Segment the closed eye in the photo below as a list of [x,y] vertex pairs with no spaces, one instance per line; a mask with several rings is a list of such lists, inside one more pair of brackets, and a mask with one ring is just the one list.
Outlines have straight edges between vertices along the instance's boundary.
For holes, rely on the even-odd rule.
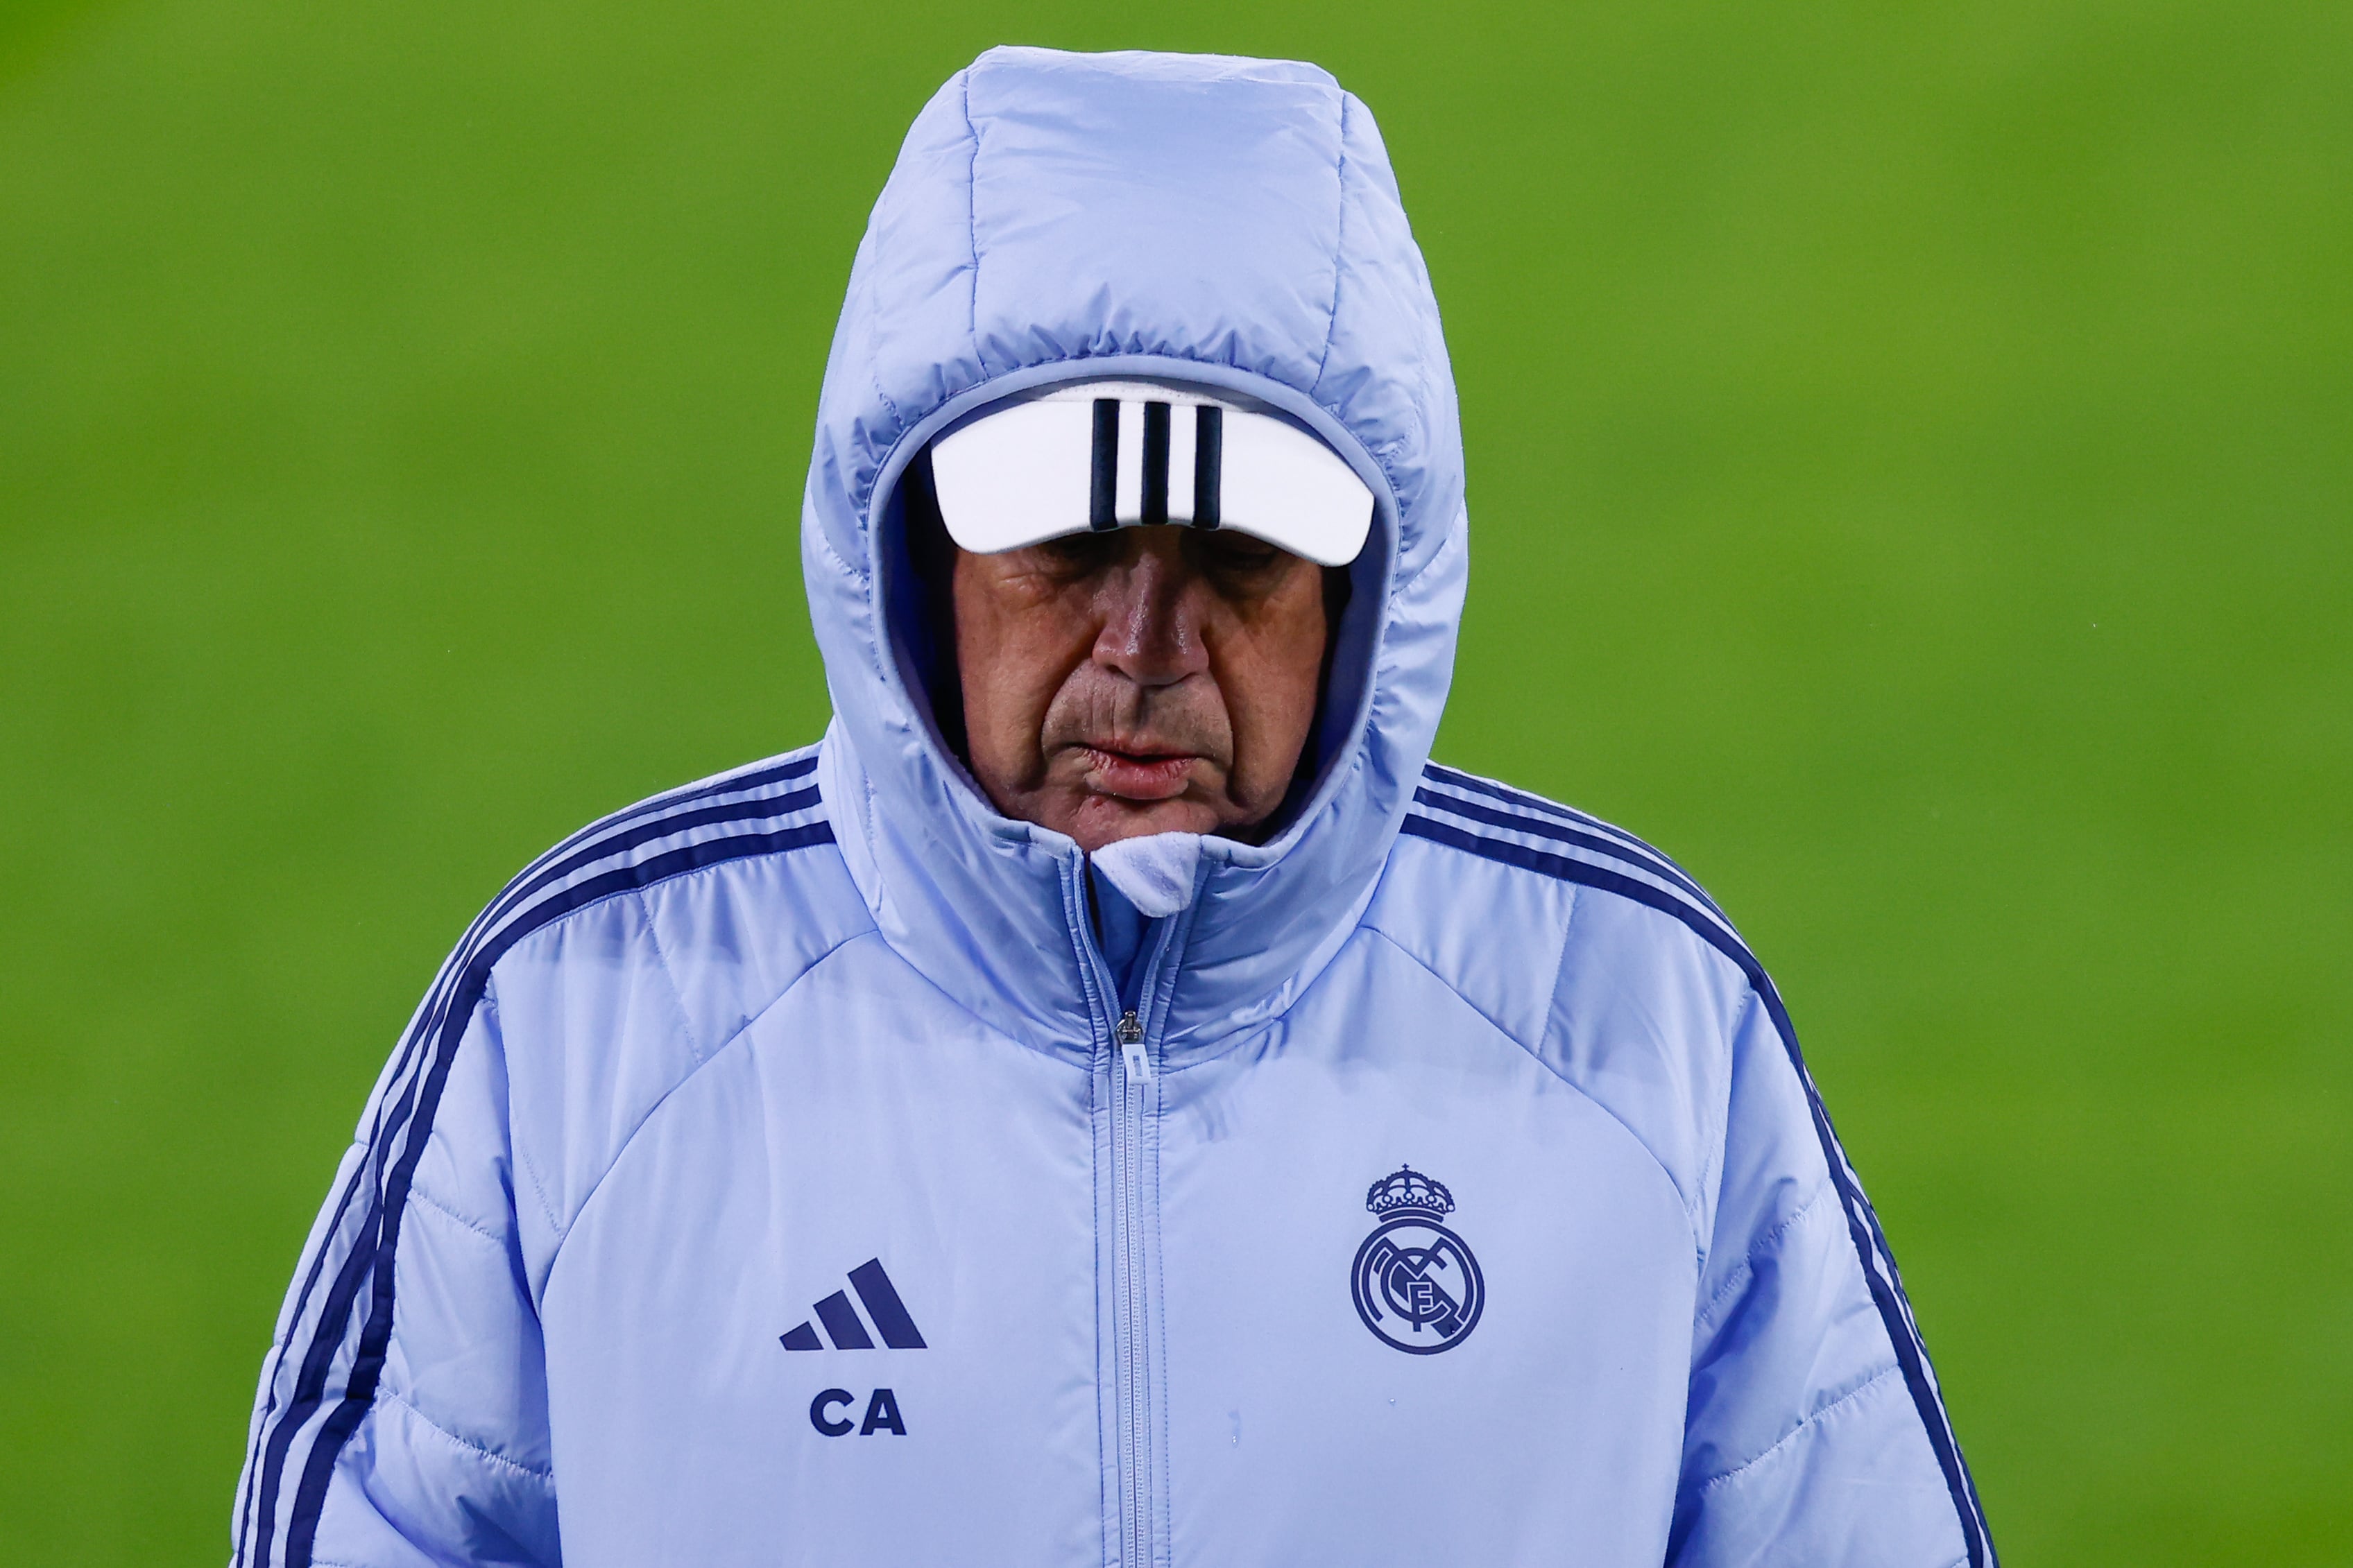
[[1124,542],[1114,531],[1072,533],[1046,541],[1034,547],[1049,566],[1059,573],[1078,576],[1085,575],[1110,563],[1124,548]]
[[1289,552],[1250,535],[1226,531],[1194,534],[1192,542],[1204,565],[1213,570],[1240,573],[1254,573],[1292,559]]

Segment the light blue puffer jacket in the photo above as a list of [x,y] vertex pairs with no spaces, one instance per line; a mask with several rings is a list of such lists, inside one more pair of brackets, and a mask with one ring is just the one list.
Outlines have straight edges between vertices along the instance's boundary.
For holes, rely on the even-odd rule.
[[[1989,1565],[1992,1549],[1885,1244],[1811,1087],[1771,983],[1706,895],[1657,851],[1577,812],[1430,763],[1467,573],[1457,409],[1434,301],[1371,115],[1317,68],[1242,59],[994,50],[945,86],[916,121],[860,247],[826,378],[802,528],[806,581],[838,716],[822,744],[631,807],[567,839],[511,885],[465,934],[384,1072],[298,1268],[263,1372],[233,1534],[242,1564],[1166,1564]],[[1271,844],[1209,841],[1186,909],[1148,924],[1124,996],[1092,931],[1084,856],[1057,833],[996,816],[946,757],[901,670],[909,598],[894,487],[930,435],[986,401],[1047,381],[1140,372],[1242,391],[1291,414],[1355,464],[1379,504],[1337,655],[1319,787]]]

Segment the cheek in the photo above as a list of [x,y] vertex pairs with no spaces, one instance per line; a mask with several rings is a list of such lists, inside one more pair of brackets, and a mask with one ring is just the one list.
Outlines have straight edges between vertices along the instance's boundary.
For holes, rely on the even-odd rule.
[[977,770],[1005,775],[1031,772],[1040,753],[1041,725],[1056,693],[1092,644],[1092,629],[1080,607],[1063,602],[1061,596],[1016,593],[1017,585],[959,571],[955,584],[955,643],[971,760]]
[[1235,793],[1280,795],[1287,787],[1314,719],[1327,634],[1320,579],[1312,579],[1298,591],[1279,595],[1230,642],[1219,673],[1219,686],[1227,695],[1236,739]]

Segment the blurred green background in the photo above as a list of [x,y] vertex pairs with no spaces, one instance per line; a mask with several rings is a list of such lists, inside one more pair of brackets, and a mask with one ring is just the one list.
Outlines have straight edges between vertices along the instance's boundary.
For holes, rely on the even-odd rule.
[[1302,55],[1331,66],[1380,116],[1448,317],[1473,465],[1474,586],[1442,758],[1578,802],[1661,841],[1707,879],[1775,970],[1900,1255],[2005,1555],[2020,1565],[2353,1563],[2353,7],[2025,0],[1927,5],[969,5],[955,8],[252,0],[39,0],[0,5],[0,807],[12,831],[0,924],[0,1556],[44,1565],[219,1561],[255,1374],[287,1276],[374,1074],[448,943],[511,871],[570,827],[658,788],[815,738],[827,712],[791,542],[821,362],[856,237],[910,117],[940,79],[996,40]]

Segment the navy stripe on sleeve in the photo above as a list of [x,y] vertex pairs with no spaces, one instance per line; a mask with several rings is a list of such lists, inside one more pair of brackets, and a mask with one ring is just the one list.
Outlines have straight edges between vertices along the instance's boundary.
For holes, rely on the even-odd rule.
[[1672,889],[1577,858],[1480,835],[1430,816],[1409,814],[1400,832],[1559,880],[1620,895],[1679,921],[1736,964],[1762,1000],[1807,1096],[1811,1119],[1868,1287],[1948,1489],[1961,1525],[1970,1568],[1992,1568],[1994,1560],[1980,1503],[1946,1411],[1893,1256],[1878,1221],[1844,1152],[1800,1050],[1793,1025],[1772,981],[1758,961],[1728,928]]
[[[410,1075],[418,1047],[440,1028],[466,955],[484,933],[546,886],[641,844],[699,828],[778,817],[818,805],[818,793],[813,785],[776,797],[733,801],[693,809],[697,803],[807,778],[818,766],[814,749],[803,755],[669,794],[599,820],[540,857],[475,919],[435,984],[388,1076],[370,1139],[371,1156],[356,1165],[335,1202],[333,1215],[308,1264],[289,1321],[289,1340],[273,1360],[263,1415],[251,1441],[236,1550],[238,1563],[268,1561],[285,1454],[318,1405],[359,1280],[371,1260],[380,1218],[372,1206],[352,1243],[305,1353],[287,1410],[275,1420],[278,1378],[301,1335],[306,1310],[352,1204],[364,1183],[383,1189],[382,1152],[408,1119]],[[246,1558],[246,1540],[259,1514],[258,1549]]]
[[[1688,873],[1662,851],[1635,835],[1599,816],[1493,780],[1433,763],[1425,764],[1425,776],[1431,781],[1450,788],[1478,794],[1516,807],[1578,824],[1609,837],[1667,865],[1688,878]],[[1698,896],[1708,899],[1703,890]]]
[[[533,931],[591,901],[711,865],[833,841],[823,818],[766,831],[707,838],[574,882],[517,916],[514,912],[544,889],[645,845],[676,835],[770,821],[822,805],[814,785],[776,796],[722,800],[807,778],[818,767],[815,750],[660,796],[594,823],[539,858],[478,916],[438,975],[386,1075],[365,1157],[354,1167],[307,1263],[253,1437],[234,1562],[269,1564],[290,1451],[329,1398],[326,1385],[364,1289],[370,1292],[357,1357],[303,1464],[281,1561],[306,1565],[335,1455],[371,1402],[389,1334],[393,1253],[410,1175],[423,1149],[452,1055],[499,956]],[[343,1252],[317,1317],[305,1331],[306,1310],[330,1259]],[[304,1346],[290,1398],[277,1407],[278,1384],[298,1343]],[[366,1213],[346,1240],[343,1228],[363,1186],[371,1190]],[[387,1169],[387,1154],[406,1131],[401,1154]]]
[[1624,837],[1607,836],[1558,820],[1508,813],[1422,787],[1416,791],[1415,804],[1492,826],[1572,845],[1615,858],[1672,883],[1704,906],[1720,920],[1725,918],[1702,889],[1669,859],[1629,842]]
[[[372,1222],[379,1233],[363,1265],[357,1249],[344,1269],[355,1292],[361,1272],[371,1281],[366,1317],[342,1397],[328,1415],[306,1458],[289,1521],[284,1558],[287,1568],[308,1568],[332,1470],[342,1448],[370,1408],[389,1346],[394,1308],[395,1258],[406,1201],[463,1033],[487,987],[491,969],[510,948],[534,931],[570,912],[621,892],[725,862],[833,842],[830,826],[822,820],[770,833],[727,837],[681,847],[640,864],[605,873],[556,893],[499,931],[470,962],[441,1028],[417,1097],[406,1140],[385,1183]],[[259,1560],[267,1562],[269,1519],[265,1516]],[[289,1407],[289,1430],[310,1415],[294,1415],[301,1402]]]

